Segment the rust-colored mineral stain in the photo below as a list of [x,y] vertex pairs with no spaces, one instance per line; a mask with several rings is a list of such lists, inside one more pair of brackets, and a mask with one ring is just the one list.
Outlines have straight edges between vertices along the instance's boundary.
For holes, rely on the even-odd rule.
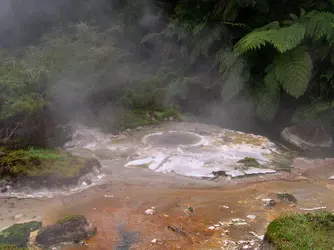
[[[53,223],[61,214],[78,213],[85,215],[98,229],[97,235],[86,241],[87,246],[70,246],[66,249],[74,250],[93,249],[103,250],[108,249],[122,249],[117,247],[124,237],[124,231],[139,236],[128,247],[132,249],[221,249],[225,240],[229,239],[235,241],[253,239],[249,232],[254,232],[262,236],[269,222],[280,215],[295,212],[304,212],[299,208],[311,208],[325,205],[330,212],[334,209],[333,186],[328,180],[312,180],[309,170],[304,174],[309,175],[307,179],[297,173],[289,176],[282,175],[285,179],[280,179],[250,183],[240,181],[237,185],[223,188],[169,188],[157,186],[151,187],[132,185],[127,186],[122,182],[113,182],[112,189],[94,189],[74,195],[69,202],[63,202],[67,205],[66,209],[59,209],[57,213],[52,212],[53,216],[45,219],[45,223]],[[223,227],[212,230],[208,228],[219,223],[229,222],[235,218],[244,219],[248,225]],[[278,200],[276,195],[280,192],[286,192],[295,195],[298,200],[297,205]],[[274,199],[279,202],[273,207],[265,207],[261,199],[268,198]],[[152,215],[144,214],[145,210],[155,206],[156,213]],[[297,162],[299,169],[309,169],[308,163]],[[256,215],[255,220],[248,219],[246,215]],[[229,235],[221,235],[224,230],[229,230]]]
[[[73,204],[65,213],[73,212],[83,214],[97,226],[98,230],[97,235],[88,240],[86,247],[71,247],[67,249],[110,249],[120,243],[121,237],[118,226],[123,226],[130,232],[139,233],[140,241],[132,244],[131,249],[195,249],[221,247],[223,239],[244,240],[244,235],[248,235],[252,231],[263,233],[268,222],[280,215],[282,211],[288,213],[298,210],[289,204],[281,203],[273,208],[264,208],[262,202],[257,197],[262,194],[268,194],[269,198],[283,183],[278,181],[268,183],[264,182],[235,189],[174,189],[170,190],[142,188],[127,188],[113,198],[106,198],[102,195],[88,202],[79,205]],[[249,221],[247,226],[230,227],[230,236],[220,236],[222,229],[212,230],[208,227],[221,222],[227,222],[234,218],[246,219],[247,214],[254,214],[258,217],[253,221]],[[285,189],[301,188],[304,184],[291,182],[283,184]],[[143,212],[152,206],[156,207],[156,215],[147,215]],[[168,226],[178,229],[179,231],[168,230]],[[189,211],[190,205],[194,212]],[[150,242],[156,238],[156,243]]]

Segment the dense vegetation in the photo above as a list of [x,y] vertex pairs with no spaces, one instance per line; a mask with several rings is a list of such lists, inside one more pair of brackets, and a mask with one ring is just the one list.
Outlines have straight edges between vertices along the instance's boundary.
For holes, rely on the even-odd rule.
[[11,2],[11,9],[26,25],[25,31],[17,28],[18,21],[3,17],[4,23],[0,29],[8,35],[3,41],[0,56],[0,144],[43,147],[59,145],[62,141],[59,133],[64,130],[58,126],[74,119],[81,119],[109,130],[133,127],[166,119],[171,116],[177,116],[178,111],[203,113],[228,107],[232,104],[245,102],[249,110],[242,112],[234,111],[233,116],[257,117],[265,121],[277,120],[285,124],[303,119],[316,119],[333,128],[333,101],[334,27],[333,1],[298,0],[293,2],[272,0],[188,0],[168,1],[62,0],[49,5],[41,0]]
[[334,214],[327,212],[319,212],[321,213],[307,214],[300,214],[283,216],[271,222],[268,226],[264,241],[274,246],[274,249],[283,250],[297,250],[320,249],[332,249],[334,242],[333,232],[334,228]]

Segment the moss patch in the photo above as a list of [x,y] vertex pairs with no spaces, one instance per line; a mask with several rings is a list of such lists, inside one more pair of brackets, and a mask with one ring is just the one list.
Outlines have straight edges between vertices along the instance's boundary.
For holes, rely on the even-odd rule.
[[260,164],[255,158],[247,157],[243,159],[237,162],[239,163],[243,163],[247,168],[252,167],[258,168],[262,166]]
[[28,250],[28,248],[21,248],[14,246],[16,245],[4,244],[0,244],[0,250]]
[[234,131],[229,131],[229,130],[224,132],[224,140],[229,143],[234,144],[248,144],[256,146],[261,146],[266,142],[264,138],[254,136],[254,135],[243,133],[238,133]]
[[[30,233],[37,230],[41,228],[42,224],[41,222],[33,221],[31,222],[23,223],[19,224],[15,224],[12,226],[0,232],[0,246],[5,248],[0,248],[1,249],[17,249],[12,247],[14,246],[19,247],[26,247],[27,244],[29,240]],[[13,246],[8,246],[11,245]]]
[[80,219],[86,220],[85,216],[78,214],[71,214],[67,215],[58,220],[57,221],[58,224],[62,224],[68,222],[68,221],[77,220],[82,220]]
[[266,241],[272,244],[279,250],[304,250],[317,249],[321,250],[332,249],[334,245],[334,214],[326,212],[320,212],[318,213],[298,214],[294,215],[284,216],[274,220],[268,226],[265,238]]
[[19,150],[3,151],[6,153],[2,156],[0,156],[0,163],[1,167],[0,176],[15,176],[38,177],[52,176],[65,178],[69,178],[76,177],[80,175],[81,171],[86,165],[88,160],[86,159],[74,156],[66,152],[53,150],[43,149],[37,149],[32,148],[25,150],[21,149]]

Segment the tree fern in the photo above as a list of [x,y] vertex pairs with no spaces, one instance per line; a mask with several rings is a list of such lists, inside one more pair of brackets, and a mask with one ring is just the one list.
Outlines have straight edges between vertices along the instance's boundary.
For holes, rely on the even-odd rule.
[[277,79],[282,85],[283,89],[289,94],[297,98],[304,94],[308,86],[310,80],[313,67],[312,61],[309,53],[302,46],[293,50],[286,52],[282,54],[278,55],[274,62],[275,72]]

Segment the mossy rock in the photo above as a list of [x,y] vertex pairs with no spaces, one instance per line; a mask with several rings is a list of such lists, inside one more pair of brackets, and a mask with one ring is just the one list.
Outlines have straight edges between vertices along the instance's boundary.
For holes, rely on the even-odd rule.
[[95,226],[88,221],[85,216],[78,214],[70,214],[72,215],[67,215],[60,219],[54,224],[40,230],[36,238],[36,244],[44,248],[49,248],[53,246],[58,246],[63,244],[72,243],[78,243],[83,241],[87,239],[95,234],[97,230]]
[[96,159],[74,156],[64,151],[47,149],[36,149],[32,148],[26,150],[22,149],[18,150],[6,150],[4,155],[0,157],[1,168],[0,175],[2,177],[8,177],[22,178],[27,180],[46,181],[50,184],[60,182],[63,184],[71,183],[83,175],[92,171],[94,167],[102,167]]
[[[8,228],[1,231],[0,234],[0,249],[14,249],[27,247],[27,244],[29,240],[30,233],[37,230],[41,228],[42,224],[41,222],[33,221],[25,223],[15,224]],[[16,247],[18,248],[14,248],[14,246]]]
[[237,162],[239,163],[243,163],[247,168],[252,167],[258,168],[262,166],[260,164],[255,158],[247,157],[243,159]]
[[320,212],[318,213],[297,214],[293,215],[283,216],[274,220],[268,225],[262,249],[293,250],[308,250],[313,249],[322,250],[333,249],[334,243],[334,214],[327,212]]

